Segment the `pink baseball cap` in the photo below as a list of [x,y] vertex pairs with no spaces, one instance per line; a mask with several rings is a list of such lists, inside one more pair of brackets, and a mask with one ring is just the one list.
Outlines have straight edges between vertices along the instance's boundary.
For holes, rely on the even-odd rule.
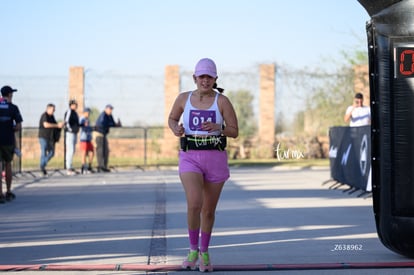
[[197,77],[203,75],[208,75],[214,78],[218,77],[217,76],[217,72],[216,65],[213,60],[212,60],[208,58],[207,58],[200,59],[195,68],[195,72],[194,75]]

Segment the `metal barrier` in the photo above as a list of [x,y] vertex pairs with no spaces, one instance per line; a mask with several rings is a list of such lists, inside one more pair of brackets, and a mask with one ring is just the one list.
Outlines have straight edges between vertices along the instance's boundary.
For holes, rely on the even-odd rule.
[[[111,167],[130,166],[135,166],[140,167],[150,165],[162,164],[167,158],[163,155],[162,148],[164,133],[164,127],[122,127],[118,128],[111,128],[108,138],[110,153],[109,161]],[[34,171],[39,170],[40,156],[40,146],[38,138],[38,128],[32,127],[24,127],[21,132],[16,133],[16,146],[21,152],[21,157],[15,155],[13,163],[13,169],[14,173],[21,173],[27,171]],[[60,170],[65,169],[64,131],[62,131],[60,140],[55,146],[55,154],[46,168],[50,169]],[[78,140],[73,161],[75,168],[80,168],[81,157]],[[94,165],[96,162],[96,155],[94,159]]]

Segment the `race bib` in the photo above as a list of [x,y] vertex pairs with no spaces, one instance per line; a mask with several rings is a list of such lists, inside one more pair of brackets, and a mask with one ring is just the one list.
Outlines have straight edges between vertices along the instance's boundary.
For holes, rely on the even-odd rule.
[[189,125],[190,130],[193,131],[201,130],[202,128],[202,123],[209,121],[208,122],[216,123],[216,112],[213,110],[190,110]]

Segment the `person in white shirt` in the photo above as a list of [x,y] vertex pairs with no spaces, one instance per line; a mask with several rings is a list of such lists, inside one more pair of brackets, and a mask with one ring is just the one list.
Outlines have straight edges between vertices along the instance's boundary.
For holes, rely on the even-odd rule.
[[356,93],[354,98],[354,102],[353,105],[349,106],[346,110],[344,117],[344,122],[349,122],[349,126],[353,127],[357,126],[361,126],[370,125],[371,123],[371,118],[370,107],[368,106],[364,106],[363,103],[363,94],[361,93]]

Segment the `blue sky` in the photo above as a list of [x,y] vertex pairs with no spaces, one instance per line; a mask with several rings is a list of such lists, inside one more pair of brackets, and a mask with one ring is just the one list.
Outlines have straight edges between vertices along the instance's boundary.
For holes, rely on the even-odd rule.
[[155,73],[163,70],[166,64],[178,64],[191,71],[197,59],[206,56],[213,57],[221,69],[230,70],[264,62],[273,62],[284,63],[297,67],[304,65],[313,66],[321,63],[321,57],[331,56],[337,57],[337,51],[349,47],[365,45],[365,23],[370,17],[356,0],[337,1],[327,0],[255,0],[215,0],[205,1],[175,0],[0,0],[0,26],[2,37],[0,74],[27,74],[31,75],[48,74],[66,75],[69,66],[79,65],[101,71],[116,71],[136,73]]
[[[166,65],[179,65],[181,71],[191,72],[199,58],[210,57],[216,61],[219,72],[239,72],[264,63],[282,64],[298,69],[305,67],[324,67],[340,61],[342,50],[366,49],[365,23],[370,17],[357,0],[295,0],[215,0],[205,1],[181,0],[0,0],[0,30],[1,34],[0,61],[0,82],[18,86],[21,92],[14,99],[22,107],[26,125],[37,125],[37,118],[32,122],[27,119],[41,112],[51,92],[45,91],[39,100],[42,107],[34,106],[31,95],[38,93],[35,85],[26,81],[28,76],[59,76],[64,80],[49,89],[66,91],[66,79],[70,66],[84,66],[87,71],[99,74],[135,74],[151,76],[161,76],[157,82],[157,97],[152,97],[151,92],[137,95],[129,101],[144,101],[143,106],[131,104],[133,111],[127,111],[128,107],[115,109],[120,117],[132,119],[136,117],[149,123],[162,123],[163,115],[144,117],[151,111],[144,108],[162,109],[162,78]],[[56,94],[57,113],[63,113],[68,99]],[[114,95],[108,94],[97,106],[103,106]],[[98,90],[102,87],[89,87],[87,82],[86,90]],[[121,97],[129,96],[126,91]],[[96,103],[96,97],[89,97]],[[283,91],[287,96],[290,91]]]

